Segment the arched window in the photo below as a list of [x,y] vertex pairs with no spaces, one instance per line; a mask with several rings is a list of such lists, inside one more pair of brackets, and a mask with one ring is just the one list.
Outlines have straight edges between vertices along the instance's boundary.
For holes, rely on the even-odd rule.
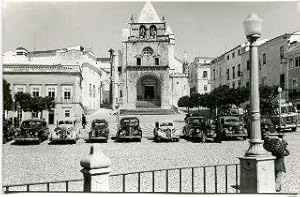
[[147,47],[143,49],[143,55],[147,57],[152,55],[153,53],[153,49],[149,47]]
[[157,29],[155,25],[152,25],[150,28],[150,38],[156,38],[157,33]]
[[140,38],[145,38],[146,36],[146,27],[143,25],[141,25],[139,30],[139,34]]

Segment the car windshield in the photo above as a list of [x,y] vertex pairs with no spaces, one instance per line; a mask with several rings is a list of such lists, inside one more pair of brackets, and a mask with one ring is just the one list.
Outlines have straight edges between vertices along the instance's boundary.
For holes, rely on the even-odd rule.
[[22,127],[25,128],[40,127],[42,126],[42,122],[40,121],[25,121],[22,123]]
[[73,124],[73,122],[71,121],[59,121],[59,125],[66,124]]
[[173,126],[173,123],[171,122],[164,122],[160,123],[160,126]]
[[191,118],[189,122],[192,124],[198,124],[204,122],[204,119],[198,118]]
[[137,119],[124,119],[121,121],[121,125],[128,126],[138,126],[139,123]]

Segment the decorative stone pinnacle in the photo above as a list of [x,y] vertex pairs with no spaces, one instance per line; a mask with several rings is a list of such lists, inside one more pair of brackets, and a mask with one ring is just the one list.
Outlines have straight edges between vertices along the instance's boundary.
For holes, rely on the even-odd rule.
[[83,168],[90,169],[97,169],[106,168],[110,167],[111,163],[110,157],[109,159],[99,148],[94,148],[96,147],[92,146],[91,145],[89,154],[85,156],[81,159],[80,164]]

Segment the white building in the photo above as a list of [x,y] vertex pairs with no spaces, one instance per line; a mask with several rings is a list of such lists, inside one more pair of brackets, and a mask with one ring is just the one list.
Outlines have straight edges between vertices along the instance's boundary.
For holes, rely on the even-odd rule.
[[[101,104],[106,99],[103,95],[106,90],[105,87],[109,82],[109,73],[105,70],[101,68],[101,61],[97,61],[97,59],[92,52],[86,50],[82,46],[42,51],[34,51],[30,52],[21,46],[14,51],[6,52],[3,56],[3,76],[7,81],[12,89],[12,95],[14,96],[16,92],[28,92],[35,96],[49,96],[54,97],[57,105],[55,111],[42,113],[46,114],[48,122],[53,123],[59,118],[68,117],[80,119],[81,113],[93,111],[99,109]],[[37,114],[29,115],[19,115],[23,118],[37,117]]]
[[188,72],[190,88],[190,94],[198,93],[201,94],[209,93],[211,90],[210,83],[211,85],[210,79],[211,81],[211,72],[210,74],[211,68],[210,70],[211,61],[215,58],[203,57],[195,57],[194,61],[188,65]]

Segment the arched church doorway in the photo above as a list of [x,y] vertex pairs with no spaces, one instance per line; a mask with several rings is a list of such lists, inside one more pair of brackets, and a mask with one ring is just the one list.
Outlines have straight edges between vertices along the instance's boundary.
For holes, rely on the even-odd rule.
[[161,105],[161,86],[160,81],[154,76],[148,75],[143,77],[138,81],[137,86],[137,103],[136,107],[145,107],[143,108],[150,107],[160,107]]

